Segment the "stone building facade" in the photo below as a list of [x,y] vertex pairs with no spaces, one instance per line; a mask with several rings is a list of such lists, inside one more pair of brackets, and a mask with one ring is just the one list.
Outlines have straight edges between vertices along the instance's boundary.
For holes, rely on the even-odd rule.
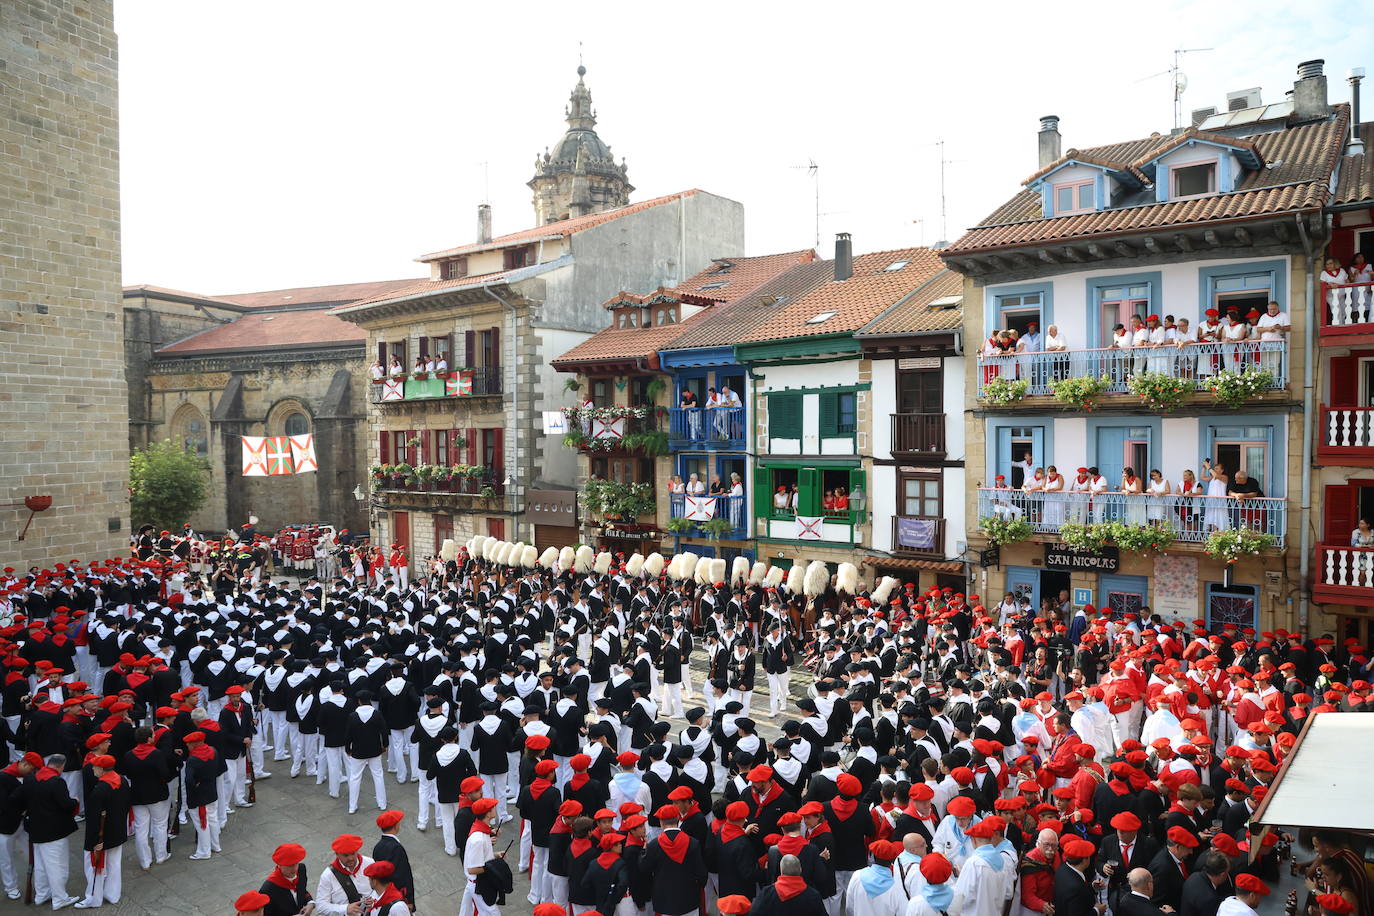
[[[129,504],[127,485],[127,407],[119,317],[120,231],[116,41],[111,0],[29,0],[5,5],[0,21],[0,186],[0,334],[7,358],[0,361],[0,442],[0,536],[5,541],[4,564],[20,568],[68,560],[108,557],[127,547]],[[15,540],[29,515],[22,502],[30,496],[51,497],[51,507],[35,517],[24,541]]]

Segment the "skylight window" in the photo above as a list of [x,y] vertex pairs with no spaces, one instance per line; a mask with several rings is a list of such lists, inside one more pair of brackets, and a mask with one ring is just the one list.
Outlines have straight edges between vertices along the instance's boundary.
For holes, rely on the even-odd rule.
[[700,287],[701,290],[717,289],[727,286],[729,281],[719,281],[713,283],[707,284]]
[[819,313],[811,318],[807,320],[806,324],[811,325],[817,325],[825,322],[839,314],[837,310],[828,310]]
[[899,271],[909,264],[909,260],[899,260],[891,263],[884,268],[884,272],[890,272]]

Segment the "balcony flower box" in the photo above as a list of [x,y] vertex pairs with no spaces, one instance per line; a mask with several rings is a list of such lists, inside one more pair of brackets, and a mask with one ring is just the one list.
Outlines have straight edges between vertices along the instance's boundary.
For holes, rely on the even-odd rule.
[[1273,373],[1264,369],[1225,369],[1207,381],[1207,388],[1220,406],[1236,409],[1247,403],[1255,396],[1271,388],[1274,381]]
[[1167,373],[1161,372],[1146,372],[1130,376],[1128,383],[1129,390],[1140,398],[1147,408],[1153,411],[1168,412],[1181,405],[1193,387],[1181,380]]
[[1093,376],[1089,375],[1062,379],[1055,382],[1050,386],[1051,395],[1067,408],[1091,411],[1097,406],[1098,399],[1110,390],[1113,384],[1111,378],[1105,376]]
[[979,396],[983,399],[999,405],[1007,405],[1019,402],[1025,398],[1030,386],[1029,380],[1023,379],[1012,379],[999,376],[989,380],[984,386]]

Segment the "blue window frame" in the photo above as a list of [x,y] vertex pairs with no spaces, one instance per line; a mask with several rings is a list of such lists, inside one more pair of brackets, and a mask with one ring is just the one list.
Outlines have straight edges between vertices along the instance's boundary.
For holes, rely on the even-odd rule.
[[[1133,418],[1127,421],[1088,420],[1089,464],[1096,465],[1111,489],[1118,489],[1124,466],[1132,466],[1138,477],[1147,482],[1149,470],[1160,462],[1159,447],[1162,426],[1160,418]],[[1160,467],[1166,479],[1171,479],[1169,471]],[[1060,473],[1066,473],[1061,467]]]
[[1028,320],[1036,320],[1042,334],[1053,320],[1053,287],[1052,283],[1039,283],[1002,286],[988,291],[986,300],[985,328],[988,335],[994,330],[1015,327],[1023,333]]
[[1255,305],[1262,314],[1269,298],[1278,302],[1283,310],[1291,312],[1291,305],[1288,301],[1288,264],[1283,259],[1239,263],[1199,269],[1199,315],[1208,308],[1216,307],[1225,315],[1227,304],[1236,304],[1244,312]]
[[1142,607],[1148,605],[1148,578],[1144,576],[1109,574],[1099,574],[1098,580],[1100,607],[1126,613],[1135,613]]
[[1012,593],[1018,597],[1024,596],[1030,598],[1030,606],[1034,610],[1039,608],[1040,596],[1040,570],[1031,567],[1009,566],[1007,570],[1005,590]]
[[1092,277],[1086,280],[1086,302],[1090,304],[1087,318],[1088,336],[1083,346],[1087,348],[1105,347],[1109,345],[1114,323],[1120,322],[1129,329],[1128,315],[1139,313],[1142,318],[1157,311],[1162,281],[1162,272],[1155,271],[1132,274]]
[[989,470],[988,477],[981,486],[990,487],[994,485],[994,474],[1005,475],[1008,486],[1020,486],[1019,471],[1012,466],[1029,449],[1034,465],[1044,466],[1046,456],[1053,454],[1053,419],[1040,417],[1029,418],[988,420],[986,466]]
[[1232,422],[1220,423],[1200,420],[1199,440],[1202,446],[1202,455],[1216,461],[1223,456],[1232,459],[1226,462],[1228,473],[1233,472],[1236,464],[1245,465],[1248,474],[1254,477],[1267,497],[1282,497],[1286,495],[1286,416],[1279,414],[1258,414],[1236,417]]

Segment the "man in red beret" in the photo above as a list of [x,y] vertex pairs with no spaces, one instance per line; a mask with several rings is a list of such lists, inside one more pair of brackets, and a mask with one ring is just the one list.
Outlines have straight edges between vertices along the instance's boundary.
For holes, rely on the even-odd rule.
[[404,812],[395,809],[382,812],[375,820],[382,835],[374,846],[372,857],[375,863],[387,862],[394,868],[389,880],[401,891],[404,900],[413,909],[415,904],[413,875],[406,850],[399,840],[398,835]]
[[1242,873],[1235,876],[1234,880],[1235,894],[1222,901],[1217,911],[1217,916],[1257,916],[1257,908],[1263,898],[1269,895],[1270,890],[1263,880],[1252,874]]
[[467,912],[466,903],[470,899],[478,916],[499,916],[500,911],[494,901],[483,896],[490,879],[484,882],[483,877],[498,859],[504,868],[505,851],[496,852],[493,845],[496,833],[499,829],[497,800],[489,797],[482,797],[471,804],[474,819],[464,847],[463,863],[467,878],[467,885],[459,912]]
[[905,887],[894,873],[893,864],[902,851],[902,845],[884,840],[877,840],[869,844],[868,850],[873,863],[854,872],[844,892],[845,912],[854,916],[904,916],[908,902]]
[[993,845],[995,833],[1006,824],[999,816],[989,816],[969,826],[964,832],[971,845],[971,850],[962,867],[954,888],[954,909],[970,916],[1001,916],[1007,903],[1011,898],[1015,882],[1015,863],[1008,862]]
[[763,764],[754,767],[746,774],[751,787],[743,799],[750,805],[750,819],[759,826],[761,835],[766,835],[777,831],[778,819],[785,812],[796,810],[797,801],[776,782],[772,768]]
[[803,867],[797,855],[787,854],[780,857],[778,865],[778,876],[774,883],[763,888],[755,899],[749,916],[826,916],[827,910],[820,895],[814,887],[809,887],[803,875]]
[[660,835],[647,844],[640,860],[640,870],[652,884],[651,900],[653,913],[663,916],[702,916],[703,896],[708,875],[700,843],[680,828],[681,814],[676,806],[669,804],[659,808],[655,813],[662,829]]
[[1153,903],[1162,907],[1166,905],[1178,910],[1181,904],[1183,886],[1192,869],[1189,863],[1199,845],[1197,837],[1183,826],[1174,826],[1167,829],[1165,848],[1156,855],[1149,867],[1154,879]]
[[[13,866],[15,852],[21,844],[19,831],[23,821],[22,810],[6,804],[0,811],[0,875],[3,879],[8,899],[20,899],[21,892],[17,873]],[[0,771],[0,798],[13,798],[28,777],[44,765],[40,754],[29,751]]]
[[829,866],[835,871],[836,888],[840,894],[846,894],[853,874],[867,864],[869,843],[876,838],[876,825],[867,805],[859,798],[863,793],[863,785],[857,777],[850,773],[840,773],[835,780],[837,795],[825,803],[825,817],[834,836],[835,851]]
[[362,837],[351,834],[342,834],[335,839],[330,846],[336,857],[320,875],[315,896],[315,913],[319,916],[358,916],[349,910],[351,904],[370,894],[370,886],[363,870],[374,861],[359,853],[363,843]]
[[395,866],[389,861],[377,861],[365,867],[363,871],[371,890],[371,904],[367,911],[370,916],[374,913],[378,916],[410,916],[412,908],[407,904],[404,893],[394,884]]
[[534,905],[550,897],[546,892],[546,877],[548,873],[550,834],[559,818],[559,809],[562,802],[561,793],[553,781],[559,766],[552,759],[541,759],[533,766],[534,778],[521,789],[516,807],[522,819],[522,848],[527,834],[530,844],[527,858],[522,854],[521,870],[528,870],[530,879],[529,902]]
[[961,867],[973,849],[965,831],[975,822],[976,804],[970,797],[959,795],[950,799],[946,809],[947,813],[936,829],[932,848],[941,853],[956,867]]
[[128,838],[127,830],[131,805],[130,782],[115,771],[116,761],[112,756],[101,754],[89,760],[95,780],[87,795],[83,865],[86,878],[85,898],[77,904],[79,908],[95,908],[107,903],[118,904],[122,890],[122,850]]
[[1096,893],[1092,885],[1091,862],[1095,849],[1089,841],[1075,837],[1064,840],[1061,844],[1063,863],[1056,872],[1054,888],[1054,916],[1100,916],[1105,910],[1105,904],[1096,903]]
[[[213,850],[218,852],[220,823],[216,809],[219,802],[218,778],[221,762],[215,749],[207,743],[205,731],[196,730],[187,733],[183,739],[186,746],[186,756],[183,771],[183,785],[189,817],[196,831],[197,849],[189,858],[199,860],[209,859]],[[206,720],[212,725],[214,720]]]
[[249,891],[239,896],[234,903],[235,912],[241,916],[264,916],[264,908],[272,901],[267,895],[259,891]]
[[1108,881],[1108,900],[1111,904],[1120,896],[1128,891],[1127,882],[1128,873],[1137,868],[1148,868],[1160,850],[1158,843],[1147,833],[1141,833],[1142,821],[1133,811],[1125,810],[1113,815],[1108,824],[1115,832],[1103,838],[1099,848],[1098,865]]
[[274,868],[260,888],[260,893],[269,899],[262,905],[264,912],[263,916],[292,916],[313,913],[315,907],[308,889],[308,874],[304,862],[307,852],[300,844],[286,843],[278,846],[271,855]]
[[725,820],[717,836],[719,847],[717,867],[717,892],[722,897],[737,895],[753,900],[763,876],[759,867],[759,858],[756,844],[760,836],[758,824],[746,824],[749,816],[749,805],[742,801],[735,801],[728,804],[725,811]]

